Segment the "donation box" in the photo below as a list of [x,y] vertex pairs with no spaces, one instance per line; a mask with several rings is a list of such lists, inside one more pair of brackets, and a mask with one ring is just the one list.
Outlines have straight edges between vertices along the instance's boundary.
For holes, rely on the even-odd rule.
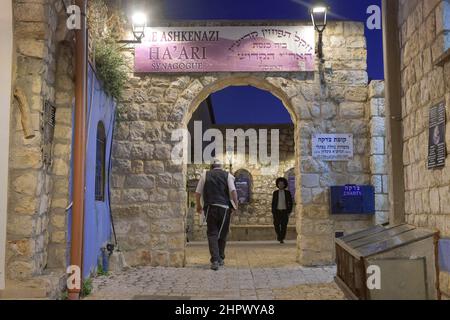
[[348,185],[344,186],[337,186],[331,187],[330,194],[330,206],[332,215],[357,214],[371,215],[375,214],[375,191],[373,186],[367,186]]
[[406,224],[384,226],[378,225],[365,230],[336,239],[336,253],[337,275],[335,279],[348,298],[355,300],[435,300],[441,298],[438,282],[439,276],[437,243],[439,238],[438,232],[421,228]]

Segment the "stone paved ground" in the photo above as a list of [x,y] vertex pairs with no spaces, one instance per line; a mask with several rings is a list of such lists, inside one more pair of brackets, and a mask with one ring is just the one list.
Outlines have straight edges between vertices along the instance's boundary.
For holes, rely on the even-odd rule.
[[226,266],[217,272],[209,270],[207,244],[189,244],[187,251],[187,267],[182,269],[170,268],[155,268],[149,267],[133,268],[125,272],[104,277],[99,277],[93,280],[94,288],[92,294],[86,299],[191,299],[270,300],[274,299],[293,300],[329,300],[344,299],[343,295],[334,282],[335,267],[304,268],[298,265],[295,261],[296,252],[295,243],[290,243],[283,246],[278,244],[260,243],[233,244],[229,245],[227,252]]

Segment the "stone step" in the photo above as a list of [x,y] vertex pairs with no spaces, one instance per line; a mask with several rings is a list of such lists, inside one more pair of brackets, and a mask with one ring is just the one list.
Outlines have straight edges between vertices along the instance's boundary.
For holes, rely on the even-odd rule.
[[0,298],[3,299],[46,299],[48,296],[47,287],[42,283],[38,281],[34,280],[23,281],[15,280],[7,280],[5,290],[0,291]]
[[47,273],[28,280],[7,280],[5,290],[0,290],[0,299],[5,300],[19,299],[22,300],[40,300],[55,299],[59,298],[65,284],[65,274],[60,271],[49,271]]
[[[230,231],[228,237],[228,241],[274,241],[276,238],[274,227],[273,225],[230,225]],[[189,241],[201,241],[206,240],[206,226],[201,229],[188,233],[188,237]],[[296,225],[288,225],[287,230],[286,240],[296,240],[297,236]]]
[[11,287],[9,286],[4,290],[0,290],[0,299],[5,300],[14,300],[18,299],[23,300],[47,300],[48,298],[46,289],[29,287],[21,285],[14,285]]

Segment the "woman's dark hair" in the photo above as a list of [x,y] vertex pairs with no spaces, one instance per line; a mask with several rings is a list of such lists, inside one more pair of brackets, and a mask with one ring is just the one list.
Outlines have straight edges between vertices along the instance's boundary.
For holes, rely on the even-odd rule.
[[276,185],[278,189],[280,182],[284,182],[285,188],[289,187],[288,186],[288,182],[286,178],[281,177],[276,180]]

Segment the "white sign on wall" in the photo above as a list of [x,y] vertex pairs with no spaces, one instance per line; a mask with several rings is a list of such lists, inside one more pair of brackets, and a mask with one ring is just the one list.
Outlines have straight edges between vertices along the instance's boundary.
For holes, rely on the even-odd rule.
[[352,160],[354,156],[353,139],[353,134],[317,134],[312,136],[312,148],[313,158],[320,160],[327,161],[347,161]]

